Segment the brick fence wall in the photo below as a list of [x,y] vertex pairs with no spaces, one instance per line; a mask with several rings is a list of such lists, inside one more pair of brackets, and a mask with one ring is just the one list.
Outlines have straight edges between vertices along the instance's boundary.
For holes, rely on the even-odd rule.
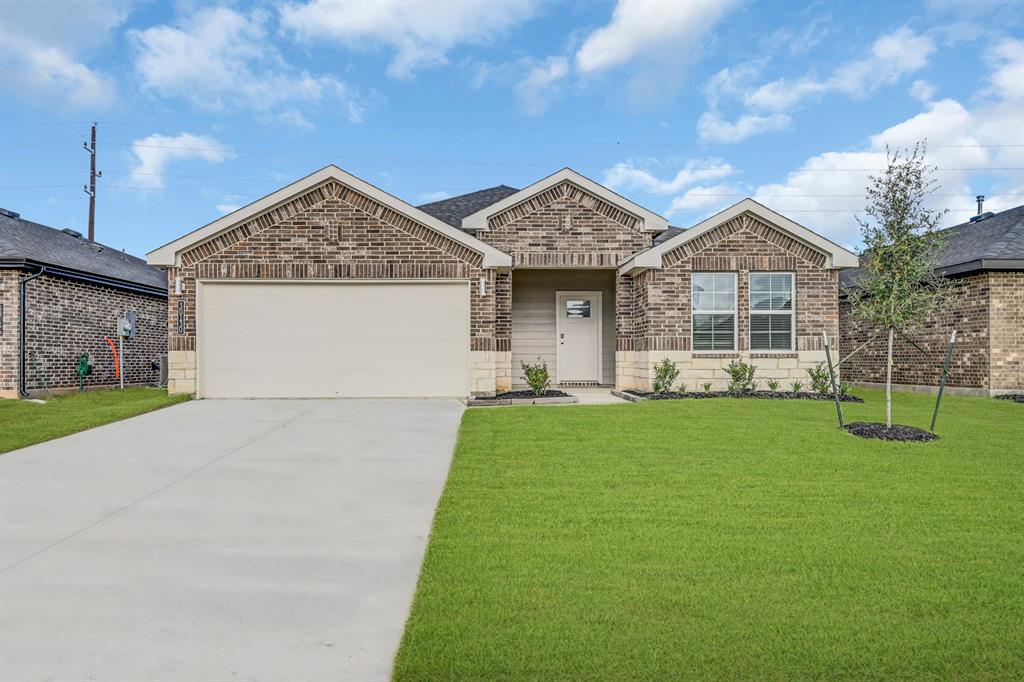
[[[897,335],[894,345],[893,383],[910,386],[938,386],[943,358],[953,328],[958,332],[956,351],[947,384],[952,387],[989,390],[990,339],[989,334],[989,307],[990,291],[989,276],[983,273],[957,279],[956,304],[935,315],[916,328],[907,330],[906,335],[929,353],[924,356],[904,338]],[[885,383],[887,334],[882,331],[872,342],[843,365],[844,377],[847,381],[866,383]],[[840,305],[841,348],[844,355],[864,343],[877,329],[854,316],[849,302],[845,297]]]
[[[86,377],[86,386],[116,385],[113,356],[103,337],[117,341],[117,321],[127,309],[138,314],[136,338],[124,341],[125,355],[124,359],[125,383],[133,385],[155,383],[159,380],[159,372],[151,368],[151,363],[166,352],[166,301],[162,298],[53,277],[43,276],[28,282],[26,296],[26,383],[29,390],[76,387],[79,383],[76,371],[77,356],[82,353],[90,353],[94,364],[93,373]],[[13,361],[17,363],[17,339]]]

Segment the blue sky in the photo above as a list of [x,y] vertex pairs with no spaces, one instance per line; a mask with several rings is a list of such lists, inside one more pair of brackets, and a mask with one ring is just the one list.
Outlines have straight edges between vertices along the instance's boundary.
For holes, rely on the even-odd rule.
[[92,120],[100,122],[97,240],[140,255],[331,162],[414,204],[501,184],[522,187],[568,165],[685,226],[748,195],[847,246],[858,244],[855,212],[862,208],[866,177],[883,162],[885,145],[906,145],[926,137],[941,186],[933,201],[951,225],[972,215],[975,193],[989,194],[986,209],[1024,204],[1024,6],[1019,2],[758,3],[748,2],[567,2],[490,1],[341,3],[311,0],[237,3],[7,1],[0,8],[0,205],[45,224],[85,230],[87,155],[81,148]]

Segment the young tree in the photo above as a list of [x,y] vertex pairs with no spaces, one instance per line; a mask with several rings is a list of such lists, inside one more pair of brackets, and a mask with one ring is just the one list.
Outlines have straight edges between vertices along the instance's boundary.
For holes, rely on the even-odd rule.
[[926,198],[939,187],[933,176],[936,169],[925,162],[926,143],[920,142],[903,152],[886,150],[887,166],[881,174],[871,176],[867,192],[866,218],[857,217],[865,248],[863,273],[850,296],[854,315],[888,332],[886,371],[886,426],[892,426],[891,397],[894,335],[896,331],[918,323],[946,304],[950,293],[949,281],[934,273],[937,256],[944,242],[936,227],[946,211],[935,211],[925,206]]

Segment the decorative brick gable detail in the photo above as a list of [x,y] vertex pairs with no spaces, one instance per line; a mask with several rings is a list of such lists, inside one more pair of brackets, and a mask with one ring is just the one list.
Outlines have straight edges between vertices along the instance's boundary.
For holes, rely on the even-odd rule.
[[482,240],[513,257],[513,267],[530,268],[614,268],[623,260],[651,246],[652,235],[640,231],[640,222],[636,217],[624,213],[569,183],[564,183],[537,195],[492,219],[490,229],[478,235]]
[[[823,268],[827,262],[826,255],[796,240],[773,227],[747,214],[743,214],[724,223],[669,252],[663,255],[663,264],[665,268],[670,268],[678,262],[713,247],[722,240],[741,231],[745,231],[777,246],[787,254],[783,257],[794,257],[799,258],[816,267]],[[750,254],[729,254],[734,257],[749,257]],[[739,267],[734,269],[756,269]]]
[[569,182],[564,182],[535,195],[524,201],[498,214],[488,218],[488,226],[490,230],[498,230],[510,224],[523,219],[555,202],[566,200],[576,203],[630,230],[639,231],[642,224],[640,218],[615,206]]
[[[482,255],[337,182],[328,182],[183,254],[181,268],[168,268],[169,295],[167,320],[170,351],[195,351],[196,319],[196,279],[464,279],[470,281],[470,350],[494,350],[498,345],[495,339],[495,271],[482,269]],[[184,300],[183,333],[178,333],[178,300]],[[174,295],[174,277],[182,278],[183,294]],[[483,277],[486,291],[481,295],[478,281]]]

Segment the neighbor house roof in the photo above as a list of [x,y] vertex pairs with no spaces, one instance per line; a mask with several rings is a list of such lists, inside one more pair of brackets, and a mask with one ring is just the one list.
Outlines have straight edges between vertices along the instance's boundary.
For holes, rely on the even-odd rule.
[[[937,259],[936,273],[949,275],[988,270],[1024,270],[1024,206],[1020,206],[993,214],[988,214],[940,231],[947,241]],[[842,272],[839,283],[844,287],[855,286],[857,281],[864,273],[864,268],[859,267]]]
[[147,265],[145,261],[122,251],[84,238],[77,232],[55,228],[21,218],[17,213],[0,208],[0,267],[30,267],[47,266],[52,269],[103,280],[113,286],[122,285],[140,286],[166,295],[167,282],[165,274],[157,268]]
[[266,212],[322,184],[332,180],[363,194],[399,213],[483,255],[483,266],[489,268],[511,266],[511,257],[478,239],[424,211],[405,202],[333,165],[329,165],[266,196],[164,245],[148,253],[147,260],[151,265],[164,266],[177,266],[182,253],[240,224]]
[[520,190],[504,185],[480,190],[421,205],[417,207],[423,211],[454,227],[461,228],[463,219],[514,194]]
[[828,256],[827,268],[855,267],[858,263],[857,255],[820,235],[751,199],[747,198],[685,230],[680,229],[677,233],[646,250],[626,260],[619,268],[620,274],[627,274],[653,268],[661,268],[663,256],[688,242],[741,215],[748,213],[789,235],[798,241]]

